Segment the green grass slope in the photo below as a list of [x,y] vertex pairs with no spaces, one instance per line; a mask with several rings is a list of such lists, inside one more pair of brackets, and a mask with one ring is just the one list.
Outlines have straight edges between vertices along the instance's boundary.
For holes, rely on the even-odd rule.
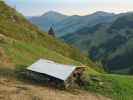
[[[52,59],[50,60],[56,61],[62,63],[79,65],[83,64],[87,65],[91,67],[95,67],[96,68],[94,64],[83,54],[80,53],[77,49],[70,46],[69,46],[63,42],[56,39],[48,35],[46,34],[48,33],[41,32],[37,27],[33,25],[23,17],[20,13],[16,12],[16,10],[6,5],[4,2],[0,1],[0,51],[2,56],[0,57],[3,61],[0,62],[4,65],[12,64],[12,66],[23,65],[27,65],[31,64],[38,59],[41,58]],[[2,57],[4,56],[5,58]]]
[[[112,75],[114,74],[98,74],[90,77],[90,75],[87,79],[87,80],[86,84],[82,87],[85,89],[90,91],[90,90],[96,93],[99,93],[105,96],[112,98],[112,100],[132,100],[133,96],[132,93],[133,95],[133,77],[131,76],[114,75]],[[93,79],[92,81],[92,77],[94,78],[94,76],[96,80],[97,78],[97,81]]]

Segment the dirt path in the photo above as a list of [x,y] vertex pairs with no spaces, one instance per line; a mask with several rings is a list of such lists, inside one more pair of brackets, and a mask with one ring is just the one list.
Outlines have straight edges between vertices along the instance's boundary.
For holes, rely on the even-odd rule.
[[19,82],[14,79],[6,78],[0,77],[0,100],[111,100],[102,96],[93,94],[88,92],[82,91],[78,92],[80,93],[73,94],[69,92],[63,91],[57,89],[53,89],[46,87],[41,86],[31,85],[25,83]]

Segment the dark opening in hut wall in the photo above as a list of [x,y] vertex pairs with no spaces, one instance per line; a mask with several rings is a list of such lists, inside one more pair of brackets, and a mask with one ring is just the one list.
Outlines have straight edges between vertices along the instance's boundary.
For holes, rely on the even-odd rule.
[[33,81],[38,82],[48,86],[51,86],[59,88],[66,88],[73,87],[77,87],[81,81],[79,77],[81,77],[82,74],[77,74],[77,70],[75,70],[70,76],[67,80],[64,81],[54,77],[44,74],[36,72],[30,71],[26,71],[25,76],[29,78],[27,79],[35,80]]
[[31,71],[27,71],[26,74],[26,76],[30,79],[40,83],[44,83],[42,84],[55,87],[61,88],[64,88],[65,86],[64,85],[64,81],[54,77],[44,74]]

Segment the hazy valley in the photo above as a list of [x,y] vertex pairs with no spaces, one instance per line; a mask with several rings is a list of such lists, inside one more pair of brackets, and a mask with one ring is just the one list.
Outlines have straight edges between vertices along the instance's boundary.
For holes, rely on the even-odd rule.
[[[53,26],[55,33],[57,37],[74,46],[80,49],[81,51],[86,53],[92,60],[97,62],[101,62],[106,70],[106,71],[111,72],[125,74],[132,74],[132,69],[133,64],[131,60],[129,59],[133,59],[132,53],[133,37],[133,29],[132,31],[133,25],[132,26],[133,13],[131,12],[130,12],[118,14],[109,13],[100,11],[98,12],[84,16],[76,16],[78,15],[72,16],[65,16],[63,20],[55,22],[56,21],[50,22],[48,27]],[[41,25],[40,22],[36,23],[35,19],[42,20],[38,17],[34,17],[29,20],[35,24],[40,26],[40,28],[45,30],[45,25]],[[48,18],[52,18],[51,15],[54,16],[54,14],[59,16],[58,13],[49,12],[45,14],[47,15],[48,16],[42,15],[41,18],[49,16]],[[41,23],[45,22],[45,18]],[[54,20],[56,19],[51,19]]]

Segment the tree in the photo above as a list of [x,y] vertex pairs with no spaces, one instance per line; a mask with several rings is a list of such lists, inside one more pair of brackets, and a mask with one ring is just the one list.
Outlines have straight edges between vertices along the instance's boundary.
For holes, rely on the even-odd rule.
[[55,37],[55,33],[52,27],[51,26],[48,32],[48,34],[54,37]]

